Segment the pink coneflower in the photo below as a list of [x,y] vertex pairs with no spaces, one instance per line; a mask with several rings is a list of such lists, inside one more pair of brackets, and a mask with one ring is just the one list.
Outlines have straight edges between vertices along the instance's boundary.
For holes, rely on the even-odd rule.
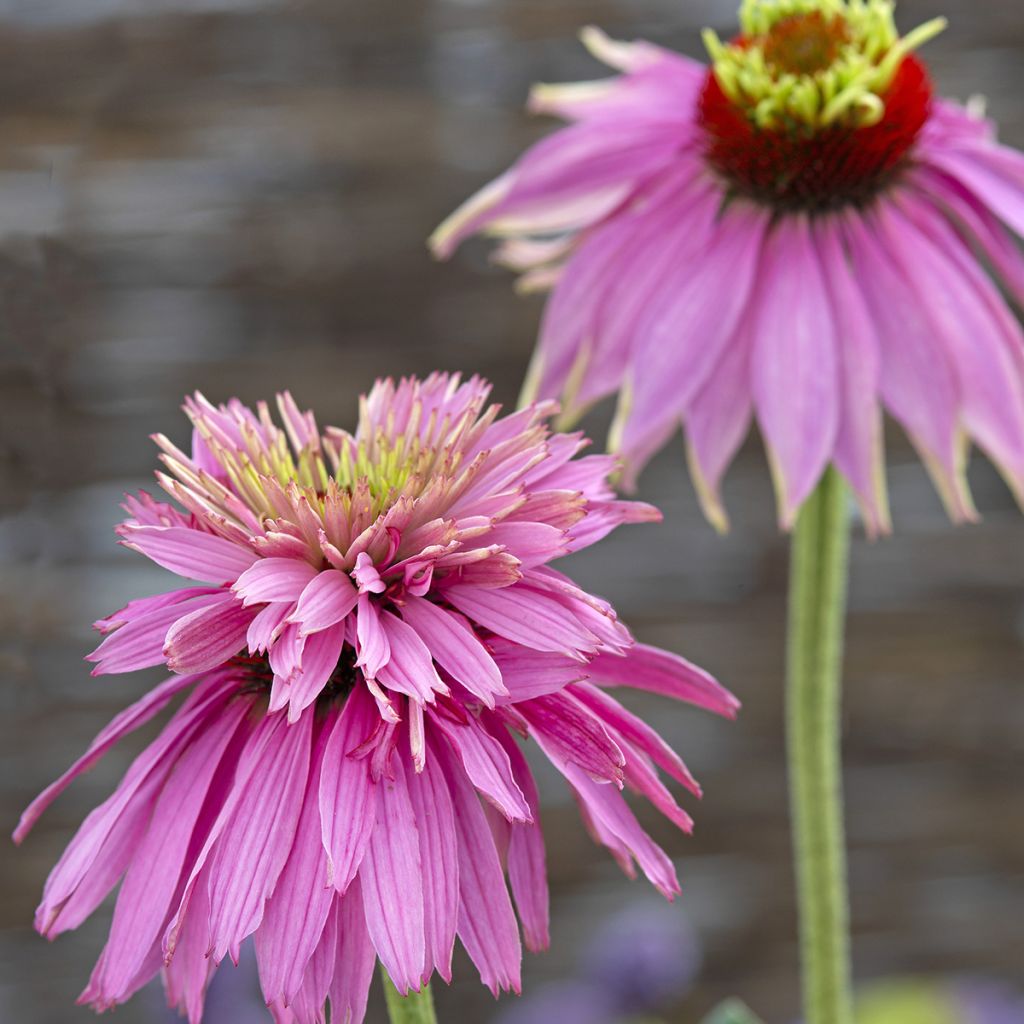
[[645,42],[617,43],[588,28],[582,37],[594,55],[623,73],[613,79],[535,89],[531,107],[574,122],[538,144],[445,222],[431,240],[436,254],[446,257],[465,237],[482,230],[508,238],[497,258],[523,273],[524,288],[553,286],[527,388],[528,397],[563,397],[570,417],[617,390],[620,400],[610,443],[626,457],[626,484],[681,425],[685,428],[692,474],[710,520],[726,525],[719,492],[722,477],[755,416],[769,453],[785,527],[831,462],[854,488],[871,533],[889,529],[882,447],[882,410],[900,423],[925,461],[954,519],[974,515],[963,472],[971,440],[991,457],[1020,498],[1024,483],[1024,348],[1020,329],[988,271],[1013,295],[1024,296],[1024,261],[1010,232],[1024,233],[1024,156],[995,142],[994,127],[975,110],[934,98],[926,68],[911,52],[944,26],[940,18],[900,38],[887,0],[743,0],[740,35],[728,45],[706,32],[710,68]]
[[658,518],[650,506],[616,500],[606,480],[614,464],[606,455],[576,458],[586,441],[547,430],[548,403],[500,419],[485,382],[435,374],[426,380],[381,381],[363,401],[357,432],[324,431],[285,394],[278,401],[283,431],[262,404],[255,414],[236,400],[217,408],[198,395],[184,406],[194,426],[191,456],[159,435],[165,472],[158,481],[181,508],[142,496],[128,498],[122,541],[194,585],[135,601],[96,626],[106,637],[91,657],[99,674],[165,663],[176,674],[110,723],[76,764],[27,810],[15,836],[20,840],[54,797],[120,739],[186,692],[185,701],[107,801],[90,814],[47,881],[35,924],[48,938],[81,924],[123,875],[109,938],[81,1000],[101,1009],[122,1002],[161,969],[170,1000],[198,1022],[205,988],[216,965],[253,935],[264,995],[279,1021],[322,1022],[327,1001],[334,1021],[362,1021],[373,965],[378,957],[399,991],[418,990],[436,972],[449,981],[456,934],[492,991],[520,988],[520,923],[528,948],[548,942],[547,891],[535,786],[516,737],[531,738],[569,783],[591,832],[631,874],[634,862],[668,898],[679,889],[671,861],[642,830],[619,790],[639,791],[684,831],[691,823],[658,776],[657,767],[698,793],[684,764],[653,731],[605,692],[612,684],[650,690],[732,716],[738,704],[713,679],[675,655],[636,644],[606,602],[581,590],[547,563],[597,541],[620,524]]

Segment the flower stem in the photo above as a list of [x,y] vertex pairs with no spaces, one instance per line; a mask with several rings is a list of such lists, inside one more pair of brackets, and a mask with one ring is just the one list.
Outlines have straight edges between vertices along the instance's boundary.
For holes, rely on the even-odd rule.
[[849,541],[846,489],[836,470],[829,468],[799,513],[792,546],[787,656],[787,739],[799,917],[805,1024],[852,1024],[848,909],[840,750],[841,667]]
[[419,992],[410,990],[404,998],[394,986],[382,965],[380,971],[384,987],[389,1018],[392,1024],[436,1024],[436,1018],[431,990],[429,984],[425,984]]

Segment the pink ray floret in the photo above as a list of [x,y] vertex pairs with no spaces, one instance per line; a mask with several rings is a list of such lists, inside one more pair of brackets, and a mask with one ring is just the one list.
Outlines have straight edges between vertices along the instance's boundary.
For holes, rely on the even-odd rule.
[[185,696],[157,739],[138,756],[113,794],[87,817],[46,883],[35,926],[49,939],[79,925],[120,881],[110,934],[81,1000],[101,1010],[115,1006],[161,971],[169,1000],[197,1024],[211,973],[252,936],[266,1002],[279,1022],[341,1021],[362,1022],[374,965],[379,959],[400,991],[418,990],[435,972],[448,981],[457,936],[491,991],[520,990],[520,931],[531,950],[548,944],[548,900],[537,791],[520,743],[537,747],[567,780],[592,834],[632,874],[635,864],[670,899],[679,889],[671,861],[638,824],[621,791],[636,790],[685,831],[691,821],[658,777],[658,767],[696,795],[700,791],[685,765],[654,731],[606,692],[617,685],[649,690],[731,717],[739,705],[713,678],[676,655],[635,643],[608,603],[582,590],[548,563],[595,542],[620,524],[655,520],[655,508],[616,498],[607,481],[616,464],[606,455],[581,455],[585,438],[549,431],[550,403],[501,417],[484,381],[436,374],[424,380],[380,381],[362,403],[357,431],[324,430],[286,394],[279,397],[280,429],[265,406],[213,405],[197,394],[184,406],[194,428],[190,455],[157,436],[165,469],[157,477],[176,505],[129,496],[122,542],[190,583],[169,593],[137,600],[96,625],[105,638],[91,656],[97,675],[166,664],[174,674],[104,728],[85,755],[27,809],[15,834],[19,842],[61,791],[121,739]]

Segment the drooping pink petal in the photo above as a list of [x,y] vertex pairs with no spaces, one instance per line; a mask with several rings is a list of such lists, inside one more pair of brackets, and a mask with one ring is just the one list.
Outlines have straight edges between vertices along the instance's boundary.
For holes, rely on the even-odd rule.
[[360,884],[357,877],[344,896],[337,899],[337,938],[335,971],[329,991],[332,1013],[332,1022],[339,1024],[362,1024],[365,1014],[368,995],[376,959],[374,948],[368,934]]
[[39,818],[56,798],[79,776],[90,770],[120,739],[144,725],[165,708],[176,695],[197,682],[198,676],[179,675],[166,680],[116,716],[94,739],[85,754],[74,763],[63,775],[48,786],[29,806],[22,814],[12,837],[16,843],[21,843]]
[[292,678],[288,715],[291,722],[296,721],[304,710],[317,699],[330,679],[339,661],[346,632],[343,622],[336,624],[306,637],[302,652],[300,669]]
[[1010,315],[994,287],[971,259],[961,257],[951,227],[927,205],[901,197],[897,206],[888,207],[890,251],[904,269],[907,280],[953,366],[961,394],[961,415],[969,432],[1019,489],[1024,488],[1024,382],[1018,373],[1024,353],[1024,336],[1017,321]]
[[882,443],[882,418],[879,396],[880,362],[877,333],[854,274],[843,240],[840,226],[834,218],[821,218],[814,224],[813,232],[838,338],[839,418],[833,456],[836,466],[844,475],[859,498],[870,533],[887,532],[890,524],[885,492]]
[[376,786],[376,822],[359,872],[368,933],[379,958],[396,988],[404,995],[411,989],[419,990],[424,972],[425,952],[423,870],[416,818],[406,782],[406,770],[400,758],[392,758],[395,781],[381,780]]
[[248,709],[243,702],[228,703],[180,757],[157,800],[144,837],[135,850],[120,890],[101,967],[91,982],[110,1004],[122,1001],[130,994],[132,984],[154,946],[159,954],[159,944],[180,883],[186,858],[203,805],[215,773],[221,766],[221,758]]
[[527,948],[535,952],[546,949],[550,945],[549,922],[549,896],[547,878],[545,849],[539,821],[540,808],[537,787],[525,758],[518,745],[504,727],[494,729],[495,736],[504,748],[510,760],[514,778],[527,799],[532,821],[512,824],[507,855],[508,876]]
[[570,783],[595,823],[603,828],[635,858],[650,881],[670,900],[679,892],[679,884],[671,861],[660,847],[655,844],[639,824],[620,793],[614,786],[603,785],[594,781],[576,764],[566,758],[563,752],[549,742],[543,733],[536,733],[537,742],[559,770]]
[[453,753],[462,763],[465,773],[477,789],[492,802],[511,821],[528,821],[532,817],[525,797],[514,780],[508,756],[498,742],[483,728],[475,717],[467,715],[464,722],[458,723],[451,721],[441,713],[430,710],[427,715],[432,727],[446,737]]
[[[286,1006],[294,1000],[302,984],[310,960],[320,944],[335,897],[334,889],[328,884],[327,855],[321,840],[321,824],[318,794],[323,784],[321,772],[329,733],[327,729],[321,729],[311,756],[311,766],[290,853],[267,903],[263,922],[254,936],[262,991],[268,1003],[279,1000]],[[332,943],[328,959],[333,970],[334,950]],[[325,997],[327,984],[322,988]]]
[[500,990],[520,991],[521,950],[517,925],[499,859],[483,812],[475,792],[460,767],[444,744],[438,743],[431,748],[447,780],[452,800],[459,853],[459,886],[460,900],[457,932],[479,973],[482,980],[496,996]]
[[[870,310],[879,341],[881,361],[879,384],[884,404],[918,446],[941,488],[950,510],[958,518],[971,518],[970,504],[960,482],[957,451],[957,413],[960,400],[959,389],[948,355],[934,344],[933,329],[923,308],[904,302],[910,286],[902,269],[894,263],[876,220],[863,222],[848,217],[844,222],[844,234],[851,253],[853,267]],[[894,310],[901,311],[897,319],[892,316]]]
[[825,283],[806,217],[796,215],[779,220],[768,234],[761,257],[758,287],[751,306],[753,343],[751,357],[751,387],[759,423],[767,445],[779,500],[780,520],[785,528],[792,526],[798,509],[816,484],[832,455],[838,426],[839,388],[836,327],[828,303]]
[[388,635],[382,626],[377,608],[366,593],[359,595],[357,606],[357,646],[358,656],[356,664],[362,667],[369,678],[375,678],[380,671],[390,660],[390,649]]
[[[214,848],[209,870],[211,955],[219,962],[229,951],[236,962],[241,941],[255,931],[263,919],[266,901],[274,889],[291,849],[310,765],[312,716],[307,715],[293,726],[278,718],[271,719],[272,731],[258,769],[252,773],[236,811],[226,824]],[[274,779],[274,786],[266,787],[266,778]]]
[[560,691],[573,682],[586,678],[589,668],[578,660],[558,653],[531,650],[499,636],[488,641],[509,696],[498,700],[499,704],[513,703]]
[[628,460],[628,482],[634,481],[638,470],[677,427],[692,399],[706,382],[733,339],[752,292],[768,218],[764,212],[749,204],[737,203],[716,220],[720,197],[713,193],[703,198],[694,215],[672,229],[681,234],[686,253],[675,263],[675,274],[666,288],[644,313],[644,321],[636,328],[638,340],[631,362],[630,383],[622,398],[613,435],[613,446]]
[[655,730],[596,686],[582,682],[573,686],[571,692],[602,721],[619,743],[623,739],[641,751],[656,764],[697,796],[701,796],[701,789],[680,757]]
[[355,877],[363,858],[377,816],[376,795],[366,761],[352,757],[352,753],[372,734],[378,721],[372,701],[363,689],[357,687],[350,695],[335,720],[324,755],[319,794],[322,835],[322,844],[328,856],[328,878],[340,895],[345,894]]
[[423,889],[425,954],[424,980],[435,968],[446,982],[451,982],[451,962],[457,924],[459,897],[459,869],[457,844],[452,801],[442,769],[432,759],[425,762],[422,772],[405,773],[420,845],[420,859],[425,868]]
[[582,768],[589,776],[604,782],[621,783],[625,759],[620,748],[608,734],[600,719],[579,702],[568,690],[562,693],[535,698],[516,708],[531,725],[531,734],[542,734],[546,740],[545,749],[558,749],[563,757]]

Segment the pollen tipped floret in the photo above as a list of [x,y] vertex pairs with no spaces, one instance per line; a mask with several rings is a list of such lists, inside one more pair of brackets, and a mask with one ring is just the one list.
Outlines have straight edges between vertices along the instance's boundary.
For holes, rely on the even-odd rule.
[[625,486],[680,428],[685,431],[691,474],[709,520],[726,528],[721,480],[754,422],[764,440],[776,485],[780,525],[787,529],[829,463],[851,484],[871,535],[890,530],[884,466],[883,413],[892,416],[917,448],[954,520],[975,517],[964,473],[972,442],[994,461],[1019,499],[1024,498],[1024,337],[1001,290],[1019,302],[1024,298],[1024,263],[1016,237],[1024,234],[1024,156],[996,141],[994,126],[976,110],[933,97],[929,75],[913,50],[942,27],[936,20],[900,38],[892,24],[892,4],[874,0],[745,0],[739,38],[727,45],[709,33],[710,68],[644,41],[617,43],[591,28],[582,34],[588,49],[620,74],[596,81],[536,88],[530,106],[570,123],[541,141],[446,220],[430,239],[436,255],[444,259],[467,237],[480,231],[504,238],[495,258],[518,273],[523,289],[551,289],[523,398],[561,399],[566,424],[609,395],[619,396],[608,444],[623,456]]
[[96,626],[105,638],[92,656],[97,674],[166,663],[174,675],[112,721],[81,759],[27,809],[15,837],[20,840],[54,798],[119,740],[185,693],[185,701],[107,801],[89,816],[47,881],[35,925],[50,938],[79,925],[123,876],[109,939],[81,1000],[103,1010],[123,1001],[162,968],[168,999],[198,1023],[213,968],[253,936],[264,995],[277,1021],[312,1022],[362,1020],[374,963],[379,959],[401,992],[419,988],[436,972],[449,981],[456,934],[491,990],[520,989],[520,930],[532,950],[548,944],[547,892],[535,786],[516,737],[531,740],[568,781],[592,834],[632,874],[634,862],[668,898],[679,889],[671,862],[638,825],[619,791],[626,786],[640,793],[685,831],[691,821],[658,777],[657,767],[699,795],[686,766],[650,728],[605,692],[614,684],[646,689],[732,716],[738,704],[714,680],[677,656],[636,644],[607,602],[583,591],[547,563],[591,544],[620,524],[655,519],[652,507],[617,500],[607,481],[615,460],[599,455],[578,457],[585,439],[548,430],[549,403],[500,418],[484,382],[436,374],[423,381],[379,382],[362,404],[356,433],[318,426],[284,394],[278,400],[281,428],[266,406],[212,405],[198,394],[185,403],[194,431],[189,455],[161,436],[162,485],[178,505],[130,496],[122,541],[194,585],[134,601]]

